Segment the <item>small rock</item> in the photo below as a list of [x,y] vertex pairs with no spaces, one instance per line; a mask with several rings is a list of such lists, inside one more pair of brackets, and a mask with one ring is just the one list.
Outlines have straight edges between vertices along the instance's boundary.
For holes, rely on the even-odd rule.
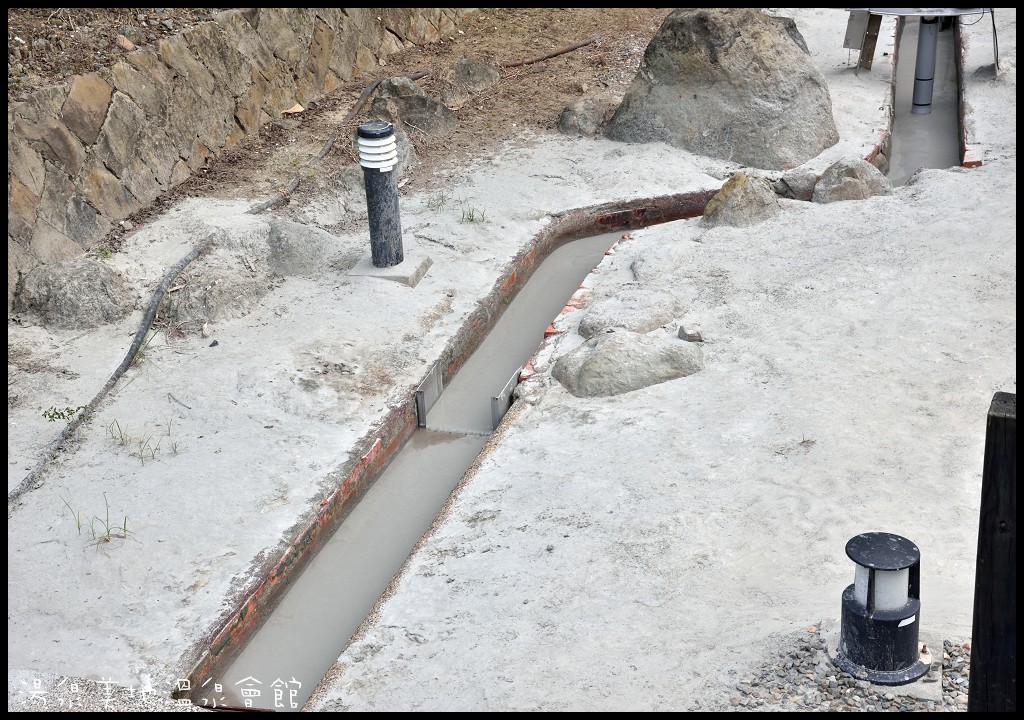
[[131,51],[135,49],[135,45],[128,38],[123,35],[118,35],[115,40],[115,44],[122,49],[126,51]]
[[701,329],[699,325],[680,325],[678,332],[678,337],[689,342],[703,342],[703,338]]
[[217,340],[213,340],[210,344],[209,347],[214,347],[219,345],[219,343]]

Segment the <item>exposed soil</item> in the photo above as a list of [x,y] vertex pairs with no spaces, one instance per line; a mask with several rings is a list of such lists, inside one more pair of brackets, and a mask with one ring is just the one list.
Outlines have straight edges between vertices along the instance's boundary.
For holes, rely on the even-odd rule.
[[[186,195],[244,196],[262,200],[278,194],[297,176],[303,179],[288,199],[294,204],[330,185],[342,168],[358,162],[349,137],[355,126],[369,118],[368,102],[338,135],[338,140],[312,173],[306,165],[324,146],[344,118],[350,114],[367,85],[378,78],[429,73],[417,82],[430,96],[438,98],[439,75],[463,56],[500,67],[501,82],[457,109],[458,130],[442,140],[430,140],[417,133],[409,133],[418,160],[407,176],[408,190],[423,190],[441,167],[457,165],[472,157],[484,157],[505,141],[527,130],[553,130],[564,107],[583,96],[619,99],[633,78],[648,42],[671,8],[497,8],[478,11],[466,17],[455,34],[425,47],[413,47],[386,59],[379,74],[354,78],[300,114],[280,119],[225,153],[198,174],[117,229],[106,244],[116,249],[119,235]],[[53,9],[21,8],[8,10],[9,102],[45,84],[111,64],[126,52],[118,42],[119,35],[140,46],[213,17],[217,9]],[[505,68],[504,63],[530,60],[592,38],[593,43],[542,61]]]
[[36,89],[73,75],[91,72],[114,63],[134,47],[151,43],[162,37],[178,33],[213,17],[219,9],[197,8],[9,8],[8,13],[8,102],[21,99]]

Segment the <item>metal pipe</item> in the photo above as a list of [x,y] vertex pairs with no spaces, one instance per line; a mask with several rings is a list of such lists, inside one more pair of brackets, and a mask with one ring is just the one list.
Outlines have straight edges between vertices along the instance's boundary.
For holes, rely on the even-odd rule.
[[398,197],[394,168],[397,163],[397,149],[393,124],[382,120],[374,120],[359,126],[357,133],[360,163],[363,169],[369,222],[372,263],[376,268],[386,268],[400,264],[404,259]]
[[932,101],[936,60],[939,25],[937,17],[922,17],[920,22],[912,103],[911,114],[930,114]]

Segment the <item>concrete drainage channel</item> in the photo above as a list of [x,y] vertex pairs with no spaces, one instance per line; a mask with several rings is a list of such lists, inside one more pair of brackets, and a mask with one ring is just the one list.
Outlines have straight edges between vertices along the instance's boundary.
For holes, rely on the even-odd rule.
[[[617,239],[620,231],[699,216],[716,191],[702,191],[574,210],[554,216],[549,226],[507,266],[505,272],[416,387],[408,389],[406,401],[393,405],[384,420],[367,434],[337,481],[335,491],[295,534],[285,551],[265,566],[255,590],[203,643],[188,684],[175,694],[208,709],[299,710],[389,585],[454,488],[481,453],[510,405],[523,367],[542,342],[549,323],[579,292],[580,283]],[[894,75],[888,174],[893,185],[901,185],[920,167],[948,167],[970,163],[958,141],[963,123],[955,54],[960,41],[939,35],[930,112],[913,112],[918,26],[915,22],[902,24],[897,34],[897,71]]]
[[364,450],[349,461],[336,489],[276,560],[266,565],[256,588],[217,630],[204,640],[195,669],[177,694],[204,708],[298,711],[385,590],[509,409],[521,370],[542,343],[547,326],[580,291],[580,284],[625,230],[700,216],[715,190],[571,210],[553,217],[548,227],[512,261],[487,297],[483,298],[426,376],[363,440]]
[[[897,16],[894,44],[894,70],[891,80],[889,126],[873,150],[865,159],[879,167],[894,186],[903,186],[921,168],[977,167],[983,164],[967,142],[963,81],[964,25],[979,22],[994,9],[970,8],[872,8],[857,10],[863,14]],[[999,58],[993,18],[993,50],[996,67]],[[878,155],[883,155],[884,162],[878,162]]]
[[[893,92],[892,143],[888,176],[894,186],[902,186],[920,168],[946,168],[961,165],[964,160],[958,141],[961,124],[958,109],[959,90],[955,35],[959,30],[948,16],[940,20],[935,17],[904,17],[897,35],[897,55]],[[926,81],[917,79],[922,75],[931,78]],[[922,29],[926,42],[922,44]]]

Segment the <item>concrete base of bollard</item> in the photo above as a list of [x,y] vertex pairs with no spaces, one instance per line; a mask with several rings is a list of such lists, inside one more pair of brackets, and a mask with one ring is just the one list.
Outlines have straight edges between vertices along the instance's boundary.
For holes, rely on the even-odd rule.
[[397,265],[384,268],[375,267],[369,254],[359,260],[355,266],[348,272],[348,276],[362,276],[382,278],[401,283],[414,288],[426,273],[432,264],[431,258],[408,248],[405,252],[405,259]]

